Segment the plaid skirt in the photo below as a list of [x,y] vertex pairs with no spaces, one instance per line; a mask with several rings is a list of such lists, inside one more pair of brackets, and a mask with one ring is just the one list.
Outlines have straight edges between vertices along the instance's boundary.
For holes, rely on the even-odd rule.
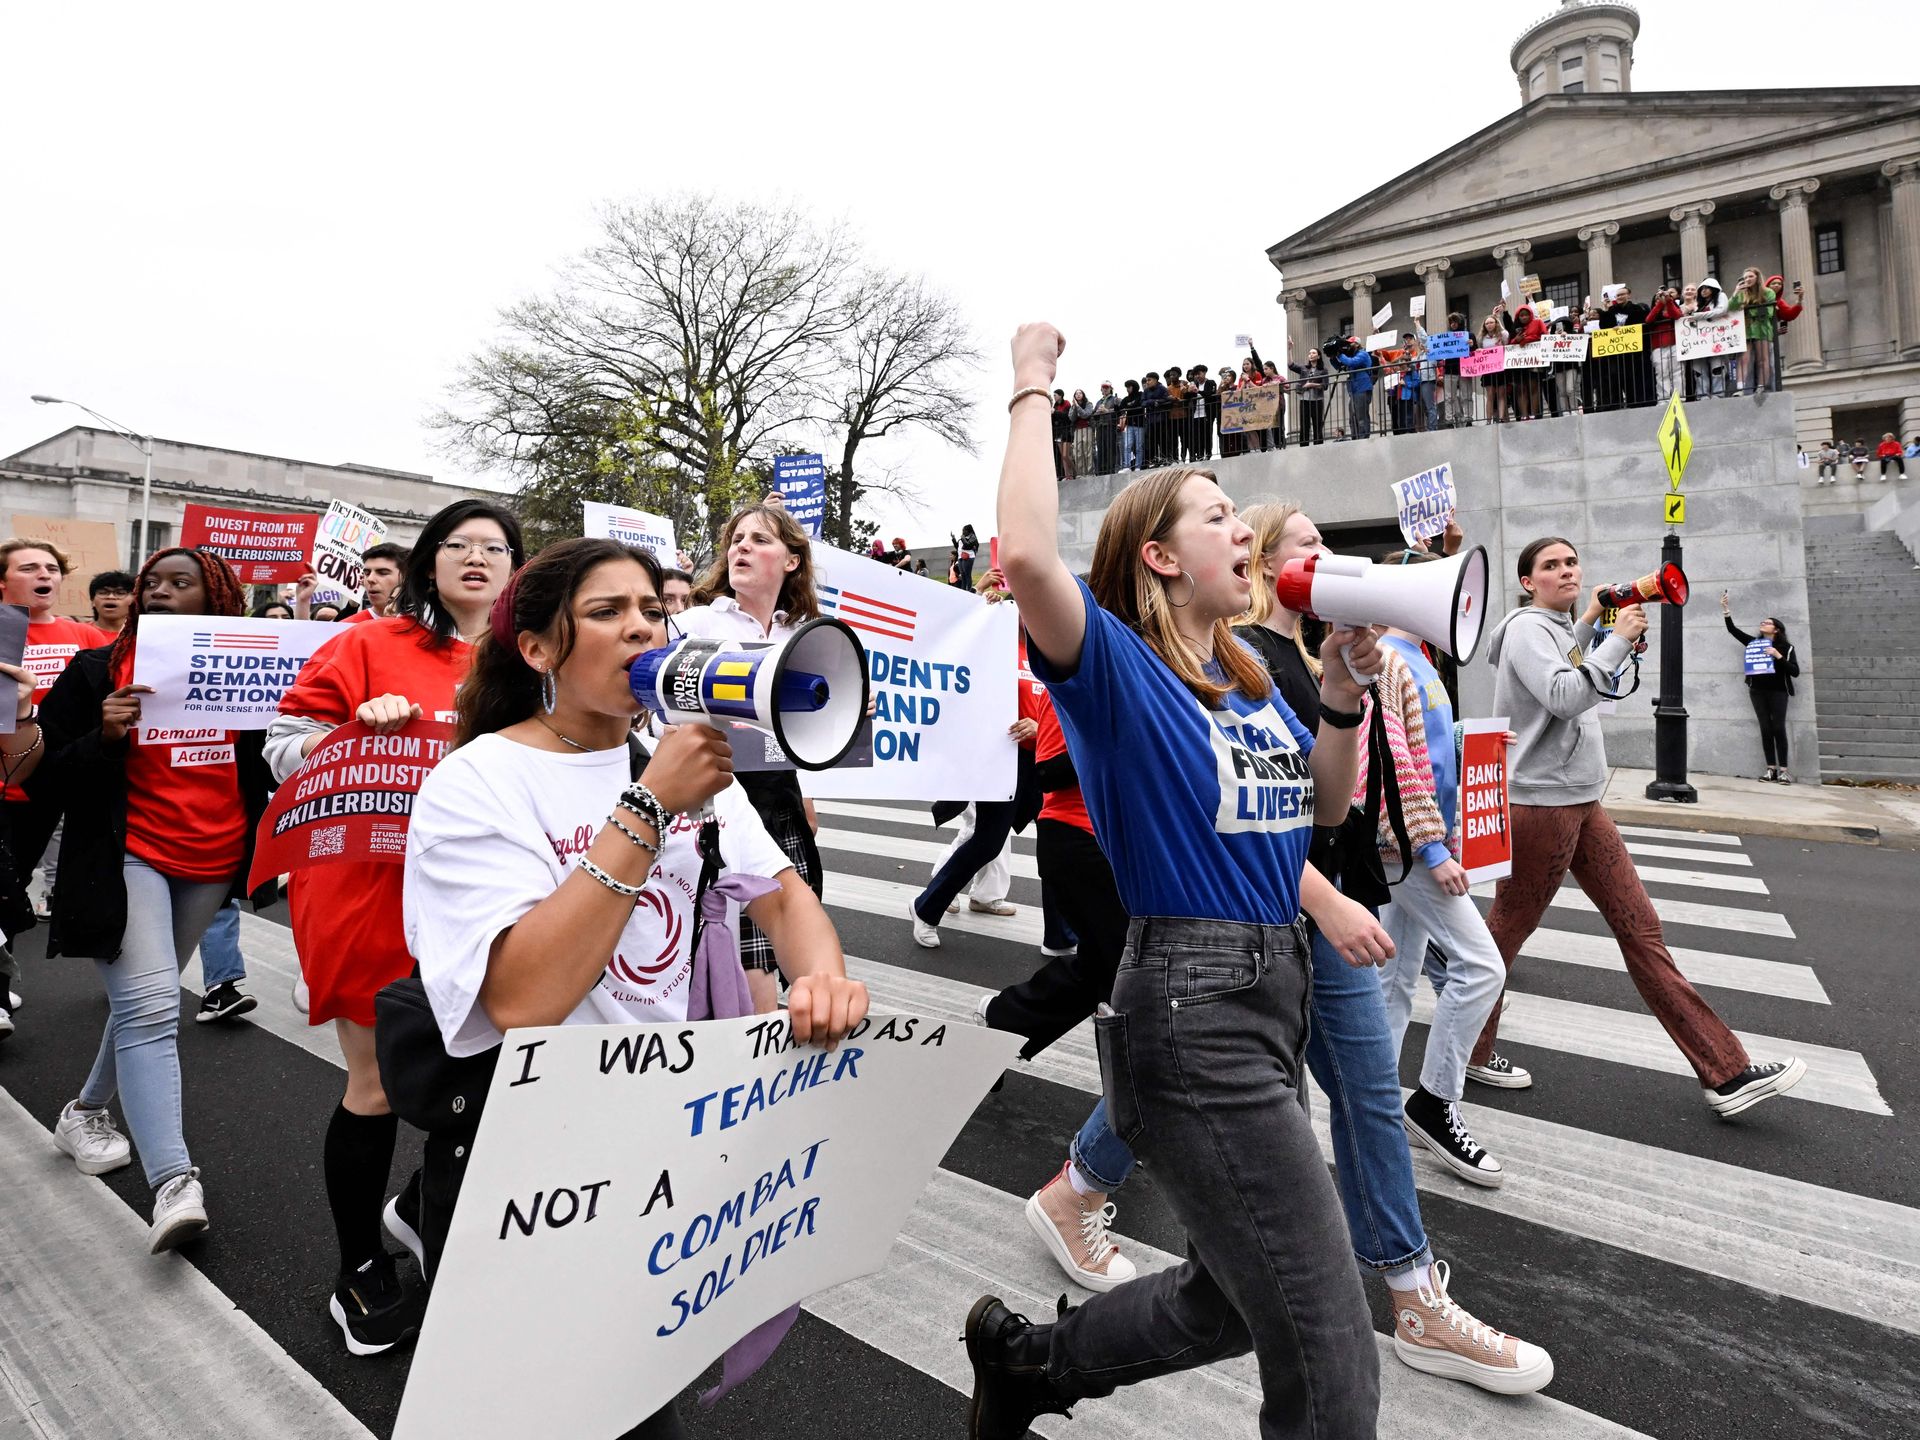
[[[823,875],[817,844],[803,812],[785,805],[771,806],[760,814],[770,836],[792,863],[800,876],[818,897],[823,893]],[[744,969],[778,973],[771,941],[759,927],[743,914],[739,923],[740,957]]]

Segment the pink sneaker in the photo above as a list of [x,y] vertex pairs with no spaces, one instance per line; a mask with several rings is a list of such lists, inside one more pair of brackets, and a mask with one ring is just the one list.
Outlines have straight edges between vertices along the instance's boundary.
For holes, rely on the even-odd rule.
[[1411,1368],[1446,1378],[1464,1381],[1494,1393],[1514,1395],[1534,1393],[1550,1383],[1555,1372],[1549,1352],[1486,1326],[1451,1300],[1446,1289],[1451,1274],[1444,1261],[1431,1264],[1432,1288],[1392,1292],[1396,1310],[1394,1348],[1398,1357]]

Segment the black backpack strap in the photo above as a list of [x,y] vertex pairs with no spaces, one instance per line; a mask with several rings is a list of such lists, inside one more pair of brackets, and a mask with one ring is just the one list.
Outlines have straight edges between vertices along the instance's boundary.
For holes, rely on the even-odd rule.
[[1371,691],[1372,703],[1368,737],[1369,757],[1367,798],[1364,811],[1377,842],[1378,819],[1384,792],[1387,819],[1403,861],[1402,875],[1388,883],[1393,886],[1402,883],[1410,872],[1412,861],[1410,840],[1405,825],[1402,799],[1388,739],[1380,690],[1380,682],[1376,680]]
[[[718,818],[706,818],[700,827],[697,843],[702,865],[694,899],[694,927],[692,939],[693,947],[697,950],[703,926],[701,905],[706,893],[717,880],[722,867]],[[630,779],[637,782],[651,757],[636,733],[630,732],[628,738],[630,758]],[[661,836],[663,846],[667,837]]]

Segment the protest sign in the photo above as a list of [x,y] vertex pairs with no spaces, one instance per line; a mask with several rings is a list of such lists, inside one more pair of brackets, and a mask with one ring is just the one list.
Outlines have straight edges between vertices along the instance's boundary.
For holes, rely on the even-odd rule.
[[1520,295],[1524,298],[1533,298],[1541,293],[1541,284],[1538,274],[1529,274],[1521,277],[1519,284]]
[[263,731],[277,717],[280,698],[313,653],[344,632],[338,624],[319,621],[288,621],[219,616],[176,616],[154,613],[141,616],[132,682],[152,686],[154,693],[142,697],[141,724],[165,727]]
[[1019,1036],[922,1016],[868,1016],[836,1051],[795,1047],[783,1015],[673,1025],[573,1026],[510,1031],[505,1037],[409,1374],[393,1440],[525,1440],[531,1436],[616,1437],[665,1405],[735,1341],[812,1294],[880,1269],[940,1158],[1018,1049]]
[[[86,617],[92,612],[87,583],[98,572],[122,568],[132,550],[137,529],[137,520],[127,522],[127,548],[123,551],[114,523],[15,511],[11,516],[10,535],[48,541],[66,554],[71,564],[62,580],[54,607],[56,614]],[[138,570],[138,561],[129,567]]]
[[1675,327],[1679,361],[1744,353],[1747,343],[1744,311],[1732,311],[1708,320],[1685,316]]
[[1584,333],[1574,334],[1549,334],[1543,341],[1550,363],[1577,363],[1586,361],[1590,337]]
[[1251,349],[1252,345],[1250,334],[1240,334],[1236,336],[1234,341],[1236,348],[1245,349]]
[[1472,351],[1460,359],[1459,373],[1464,377],[1468,377],[1499,373],[1505,369],[1505,346],[1496,346]]
[[874,706],[871,768],[801,772],[803,793],[820,798],[923,800],[953,799],[1004,800],[1012,796],[1016,775],[1016,747],[1005,731],[1016,721],[1017,615],[1011,604],[990,605],[969,592],[916,577],[878,562],[813,542],[816,591],[822,612],[851,625],[866,648]]
[[826,496],[824,463],[820,454],[776,457],[773,462],[775,486],[787,510],[811,538],[818,538],[822,532]]
[[1643,349],[1643,327],[1637,324],[1594,330],[1591,335],[1590,355],[1595,359],[1624,354],[1637,353]]
[[1389,302],[1371,316],[1372,327],[1377,330],[1385,326],[1388,320],[1392,318],[1393,310],[1392,302]]
[[1430,360],[1457,359],[1467,356],[1472,352],[1472,337],[1467,331],[1448,331],[1429,334],[1427,355]]
[[319,579],[311,603],[363,602],[362,553],[383,540],[387,531],[386,523],[362,508],[335,498],[318,521],[311,568]]
[[1279,385],[1244,385],[1220,396],[1220,428],[1223,433],[1238,433],[1273,428],[1279,424],[1278,411],[1283,391]]
[[1369,352],[1378,350],[1397,348],[1399,339],[1397,329],[1387,331],[1378,331],[1368,336],[1365,342],[1365,347]]
[[1449,520],[1455,512],[1457,502],[1450,463],[1444,463],[1412,477],[1392,484],[1401,532],[1409,546],[1419,539],[1443,533]]
[[583,501],[583,534],[589,538],[610,538],[630,546],[650,551],[662,568],[678,568],[678,549],[672,527],[665,519],[634,508],[599,502]]
[[[278,876],[328,862],[403,863],[413,801],[422,781],[451,747],[452,725],[422,718],[388,735],[377,734],[356,719],[333,730],[275,793],[258,826],[248,889]],[[211,729],[208,739],[223,732]]]
[[226,559],[243,584],[268,584],[296,581],[309,571],[319,515],[234,510],[189,503],[185,508],[179,543],[184,547],[204,550]]
[[1771,675],[1775,673],[1775,664],[1770,652],[1771,642],[1768,638],[1760,637],[1748,643],[1744,652],[1744,672],[1746,676],[1763,675]]
[[[0,603],[0,662],[22,668],[29,622],[29,611],[24,607]],[[16,732],[20,682],[0,680],[0,734],[11,734]]]
[[1424,318],[1426,311],[1426,302],[1425,295],[1412,297],[1409,301],[1409,316],[1416,319]]
[[1506,733],[1510,725],[1507,717],[1463,721],[1459,805],[1460,862],[1471,883],[1510,876],[1513,856],[1510,823]]
[[1505,369],[1511,370],[1546,368],[1551,362],[1544,340],[1521,345],[1510,345],[1505,348]]
[[1511,288],[1509,282],[1503,278],[1500,283],[1500,291],[1502,300],[1506,301],[1511,299]]

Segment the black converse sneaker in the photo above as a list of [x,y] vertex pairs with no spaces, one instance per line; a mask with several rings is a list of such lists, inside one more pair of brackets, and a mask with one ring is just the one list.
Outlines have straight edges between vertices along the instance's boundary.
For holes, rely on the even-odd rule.
[[197,1024],[231,1020],[252,1011],[257,1005],[256,998],[242,993],[235,982],[229,981],[212,987],[204,995],[195,1017]]
[[1782,1094],[1791,1089],[1805,1076],[1806,1068],[1802,1060],[1790,1057],[1787,1061],[1752,1065],[1721,1085],[1703,1089],[1704,1098],[1712,1110],[1723,1118],[1729,1118],[1774,1095]]
[[377,1355],[417,1335],[424,1311],[424,1301],[418,1291],[402,1287],[392,1256],[384,1251],[355,1270],[341,1275],[329,1302],[329,1313],[341,1330],[348,1350],[355,1356]]
[[1404,1125],[1409,1139],[1422,1144],[1436,1155],[1455,1173],[1472,1183],[1490,1188],[1498,1188],[1505,1181],[1502,1164],[1477,1143],[1467,1128],[1457,1103],[1440,1099],[1421,1088],[1416,1088],[1405,1106]]
[[1518,1089],[1530,1088],[1533,1082],[1530,1072],[1515,1065],[1505,1057],[1494,1052],[1485,1065],[1468,1064],[1465,1070],[1466,1078],[1475,1082],[1497,1088]]
[[[995,1296],[986,1296],[977,1301],[967,1318],[963,1338],[974,1373],[974,1389],[969,1411],[968,1440],[1023,1440],[1033,1419],[1046,1414],[1071,1414],[1068,1405],[1054,1389],[1047,1374],[1051,1326],[1035,1326],[1024,1316],[1013,1313]],[[1068,1311],[1064,1295],[1060,1302],[1060,1314]]]

